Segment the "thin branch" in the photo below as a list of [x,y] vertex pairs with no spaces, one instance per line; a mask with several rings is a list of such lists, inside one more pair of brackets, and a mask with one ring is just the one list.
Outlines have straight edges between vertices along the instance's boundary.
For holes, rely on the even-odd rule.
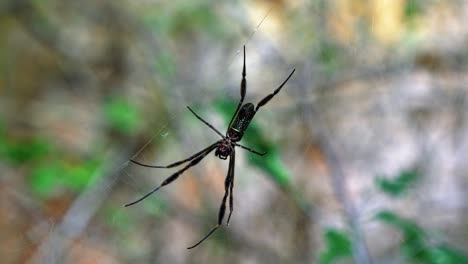
[[[362,231],[359,224],[359,218],[358,213],[350,196],[348,190],[347,178],[342,166],[341,162],[332,144],[326,135],[328,134],[325,126],[326,122],[321,117],[312,105],[300,105],[303,114],[301,116],[305,119],[304,121],[309,131],[314,131],[314,141],[317,141],[324,154],[325,160],[329,173],[331,185],[338,201],[344,207],[344,216],[351,231],[353,257],[355,263],[364,264],[370,264],[372,263]],[[303,98],[307,96],[305,87],[310,87],[313,82],[308,76],[303,80],[308,84],[300,85],[305,88],[301,91],[303,94]],[[312,66],[310,65],[305,65],[306,68]],[[320,126],[316,125],[318,124],[323,124]]]
[[[84,231],[88,225],[91,219],[96,213],[103,203],[120,175],[120,171],[127,166],[129,153],[122,151],[117,155],[109,154],[105,160],[104,167],[96,170],[95,173],[104,174],[92,176],[100,179],[97,182],[91,185],[78,196],[65,214],[62,220],[52,232],[48,236],[39,247],[28,263],[49,263],[47,264],[63,263],[62,259],[66,251],[72,244]],[[120,166],[111,168],[111,164],[123,164]]]

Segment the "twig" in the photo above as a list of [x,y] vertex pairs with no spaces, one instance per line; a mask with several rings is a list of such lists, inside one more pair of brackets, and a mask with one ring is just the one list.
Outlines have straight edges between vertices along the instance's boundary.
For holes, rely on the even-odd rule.
[[[358,213],[348,192],[347,185],[347,179],[340,161],[330,141],[328,140],[325,126],[326,122],[321,117],[311,104],[300,106],[303,113],[304,121],[309,131],[315,131],[315,136],[314,141],[318,141],[318,144],[323,152],[329,173],[331,184],[337,199],[344,209],[344,216],[351,231],[353,259],[355,263],[364,264],[370,264],[372,263],[359,223]],[[301,91],[303,94],[303,98],[307,97],[305,87],[311,87],[313,81],[308,77],[304,78],[305,83],[299,86],[305,88]],[[305,72],[310,72],[311,64],[305,64]],[[312,124],[322,124],[322,126],[315,125],[312,128]]]
[[[62,258],[65,252],[70,246],[83,232],[87,226],[90,220],[95,214],[105,200],[119,176],[122,169],[127,166],[129,154],[125,152],[121,152],[117,155],[109,154],[105,160],[104,167],[95,171],[104,175],[95,175],[92,177],[99,177],[98,181],[87,188],[80,195],[73,203],[69,209],[65,214],[61,223],[49,235],[39,247],[28,263],[34,264],[37,263],[49,263],[47,264],[63,263]],[[123,164],[118,167],[111,167],[113,164]]]

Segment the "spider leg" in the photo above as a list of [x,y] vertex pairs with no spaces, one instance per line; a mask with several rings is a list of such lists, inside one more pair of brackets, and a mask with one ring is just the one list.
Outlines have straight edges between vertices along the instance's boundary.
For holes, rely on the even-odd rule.
[[211,148],[219,143],[219,141],[213,144],[202,150],[183,160],[175,162],[171,164],[165,166],[155,165],[150,165],[141,163],[137,161],[131,159],[130,161],[136,164],[144,167],[155,168],[170,168],[175,167],[184,163],[188,161],[192,160],[207,151]]
[[[192,249],[196,247],[206,240],[209,237],[222,225],[222,221],[225,215],[226,207],[226,202],[230,192],[230,186],[232,186],[232,179],[233,181],[235,155],[234,150],[230,155],[230,159],[227,177],[226,176],[225,183],[225,193],[223,198],[221,204],[218,215],[218,221],[216,226],[212,228],[210,232],[206,235],[198,242],[192,246],[187,248],[188,249]],[[231,214],[232,212],[232,204],[231,206]]]
[[224,138],[224,137],[221,132],[220,132],[212,125],[206,121],[197,114],[188,106],[187,107],[196,117],[198,119],[201,121],[213,130],[219,135],[223,138]]
[[234,205],[233,198],[233,194],[234,178],[235,172],[234,174],[235,168],[235,152],[233,149],[233,151],[231,154],[231,159],[229,165],[229,169],[231,172],[230,190],[229,191],[230,195],[229,196],[229,203],[230,211],[228,216],[227,223],[226,225],[229,226],[229,224],[234,207],[232,206]]
[[127,207],[135,204],[145,199],[157,191],[162,187],[169,184],[175,180],[184,172],[191,167],[197,164],[207,155],[218,146],[218,142],[214,144],[213,144],[202,152],[199,156],[190,161],[190,163],[167,178],[156,188],[139,199],[135,201],[125,205],[125,207]]
[[290,78],[293,74],[294,74],[295,70],[294,68],[293,70],[283,83],[272,93],[268,95],[259,102],[256,107],[255,111],[258,111],[259,108],[266,104],[277,94]]
[[257,151],[242,145],[237,143],[235,143],[235,147],[236,146],[240,147],[248,151],[258,155],[261,156],[265,155],[266,154],[268,153],[266,152],[259,152]]
[[246,93],[247,84],[246,77],[246,67],[245,63],[246,59],[245,50],[245,44],[244,47],[244,55],[242,77],[240,88],[240,91],[241,97],[235,112],[232,117],[228,127],[231,127],[231,125],[239,110],[244,100]]

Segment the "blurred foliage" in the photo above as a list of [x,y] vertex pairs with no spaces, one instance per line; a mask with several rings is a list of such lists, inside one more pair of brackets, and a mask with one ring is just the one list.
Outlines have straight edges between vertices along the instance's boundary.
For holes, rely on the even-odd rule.
[[31,190],[36,194],[43,197],[49,196],[56,188],[59,185],[60,179],[63,175],[63,172],[58,164],[46,163],[48,164],[41,165],[36,168],[34,168],[32,173],[29,178],[29,182]]
[[56,147],[46,139],[38,137],[31,137],[23,139],[18,139],[7,135],[5,128],[0,121],[0,156],[18,166],[28,163],[31,168],[31,173],[28,180],[31,190],[36,194],[43,197],[47,197],[51,195],[60,187],[65,187],[71,190],[78,191],[82,190],[86,185],[92,183],[93,178],[92,175],[100,175],[95,171],[99,168],[101,161],[97,159],[91,159],[86,161],[74,162],[67,161]]
[[352,256],[352,243],[349,234],[343,231],[336,229],[330,228],[325,230],[324,234],[323,234],[326,245],[326,248],[320,252],[319,256],[318,263],[323,264],[329,264],[334,262],[343,258],[350,257]]
[[123,234],[130,232],[133,230],[134,223],[133,219],[135,219],[129,215],[126,211],[122,210],[122,207],[109,207],[105,210],[105,214],[106,221],[104,222],[109,223],[109,224],[114,230]]
[[173,58],[170,54],[164,53],[160,53],[155,62],[155,72],[159,73],[160,75],[169,77],[174,75],[176,71],[176,65]]
[[138,128],[139,119],[140,115],[136,107],[129,102],[121,98],[112,98],[106,102],[104,106],[104,110],[105,118],[111,128],[128,135],[133,134]]
[[0,154],[10,161],[18,165],[28,161],[35,160],[45,155],[49,152],[51,147],[44,139],[37,137],[31,137],[33,138],[19,139],[9,138],[5,140],[5,138],[0,139]]
[[195,29],[202,30],[210,35],[214,37],[221,37],[223,30],[220,23],[218,23],[218,19],[216,14],[210,3],[206,1],[197,2],[188,1],[186,5],[180,5],[178,9],[170,17],[171,21],[167,24],[171,24],[171,31],[176,34],[187,34]]
[[219,21],[218,15],[212,7],[213,3],[209,1],[199,1],[195,2],[191,1],[179,1],[176,3],[164,3],[165,8],[160,8],[147,10],[143,10],[144,14],[143,19],[149,27],[163,34],[167,34],[173,37],[183,37],[195,32],[203,33],[209,36],[217,38],[224,36],[224,29]]
[[336,44],[331,41],[323,41],[319,46],[317,53],[317,61],[323,66],[323,70],[327,75],[331,76],[335,74],[340,67],[341,61],[343,54],[342,49]]
[[37,195],[44,197],[52,196],[61,186],[74,191],[80,191],[88,184],[92,183],[93,178],[92,175],[99,175],[96,171],[102,162],[98,159],[76,162],[67,161],[56,147],[46,139],[38,137],[39,136],[20,139],[6,135],[5,127],[0,123],[0,156],[4,159],[9,161],[18,166],[28,163],[31,169],[30,175],[28,178],[28,182],[32,191]]
[[152,202],[147,202],[143,201],[143,208],[145,212],[149,214],[157,217],[161,217],[165,215],[169,209],[169,204],[167,200],[166,199],[165,200],[166,196],[159,196],[155,199],[147,199],[147,200]]
[[[455,264],[468,263],[468,256],[464,255],[462,252],[447,245],[435,243],[423,228],[418,225],[415,221],[403,218],[393,212],[384,210],[375,215],[375,219],[398,229],[404,235],[400,247],[401,253],[410,261],[416,263],[439,264]],[[377,177],[376,182],[377,187],[387,194],[395,198],[401,196],[413,185],[414,185],[421,176],[416,168],[411,170],[404,170],[393,180],[386,179],[381,177]]]
[[33,192],[38,195],[44,197],[48,197],[54,194],[60,188],[64,188],[78,192],[85,188],[89,184],[93,184],[96,179],[97,181],[97,176],[102,174],[99,171],[102,161],[98,159],[92,159],[84,161],[74,162],[68,161],[64,159],[55,159],[53,160],[49,160],[40,164],[33,168],[29,181],[30,186]]
[[420,16],[423,12],[423,4],[422,0],[406,0],[406,3],[404,9],[404,15],[406,20],[409,21],[413,20],[415,17]]
[[376,184],[380,190],[391,196],[396,197],[404,195],[416,182],[420,178],[419,171],[415,170],[405,170],[401,172],[398,176],[393,179],[388,178],[380,176],[376,177]]
[[400,247],[401,251],[407,259],[413,263],[442,264],[457,264],[468,263],[468,257],[458,250],[453,248],[450,246],[442,244],[435,244],[421,227],[413,221],[399,217],[397,214],[389,211],[381,211],[376,215],[376,219],[396,228],[404,235]]
[[13,136],[8,135],[5,126],[0,118],[0,157],[11,162],[16,165],[20,165],[26,162],[38,159],[41,157],[47,155],[51,151],[52,147],[46,140],[38,136],[34,137],[22,138],[16,138]]

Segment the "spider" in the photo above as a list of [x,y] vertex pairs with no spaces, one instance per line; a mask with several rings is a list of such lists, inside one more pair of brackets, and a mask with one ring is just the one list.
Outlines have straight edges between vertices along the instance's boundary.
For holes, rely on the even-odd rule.
[[157,187],[136,201],[126,204],[125,207],[131,206],[145,199],[160,189],[160,188],[169,184],[176,180],[180,175],[191,167],[196,165],[206,156],[215,149],[215,155],[225,161],[229,156],[229,163],[227,175],[225,179],[225,193],[223,197],[219,211],[217,224],[199,241],[187,249],[193,249],[202,243],[210,236],[221,226],[225,215],[227,198],[229,197],[229,208],[230,210],[226,225],[229,225],[230,219],[233,212],[233,196],[234,178],[235,156],[235,147],[239,147],[244,149],[257,155],[262,156],[267,152],[259,152],[248,147],[242,145],[238,143],[242,138],[246,129],[256,113],[260,108],[268,103],[282,88],[294,73],[294,68],[284,82],[272,93],[263,98],[255,107],[252,103],[243,103],[246,93],[247,88],[245,58],[245,46],[244,46],[242,78],[240,86],[240,93],[241,97],[236,109],[232,117],[227,130],[226,135],[224,135],[212,125],[206,121],[187,106],[191,113],[198,119],[218,134],[222,138],[214,143],[197,153],[187,158],[165,166],[153,165],[144,164],[134,160],[129,160],[138,165],[151,168],[172,168],[188,162],[184,167],[168,177]]

